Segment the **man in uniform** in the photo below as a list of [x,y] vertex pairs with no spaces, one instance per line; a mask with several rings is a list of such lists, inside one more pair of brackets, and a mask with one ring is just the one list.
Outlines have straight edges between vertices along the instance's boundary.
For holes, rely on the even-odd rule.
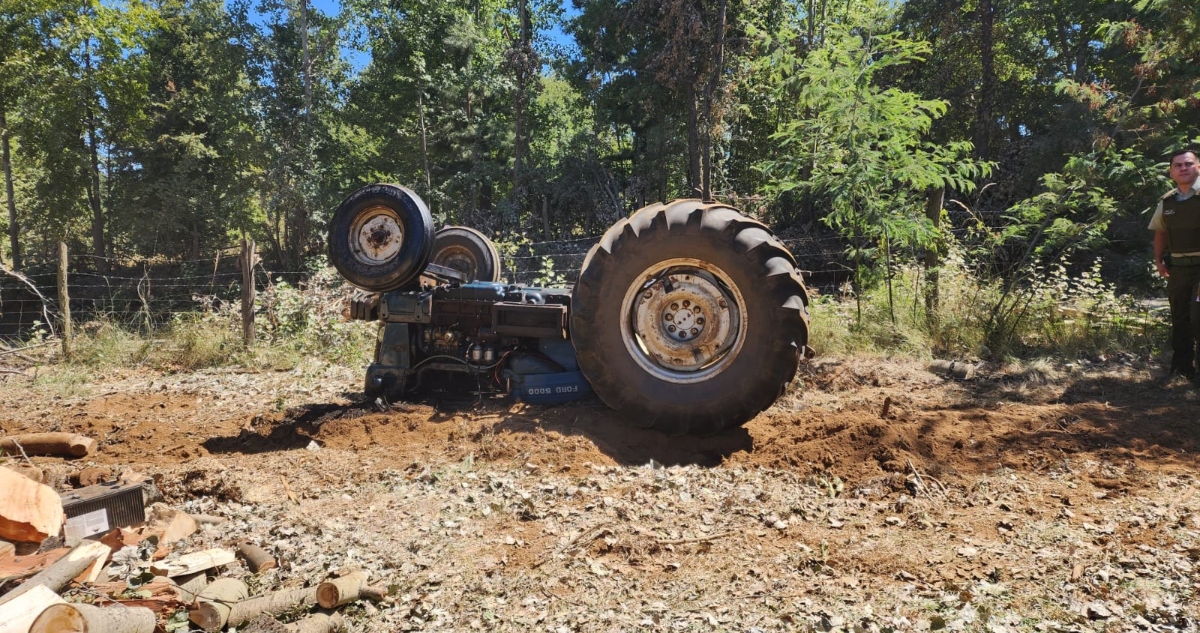
[[1171,318],[1173,356],[1169,373],[1194,378],[1196,374],[1195,355],[1196,338],[1200,331],[1200,304],[1196,301],[1200,284],[1200,195],[1196,195],[1197,180],[1200,170],[1197,151],[1192,148],[1174,152],[1170,159],[1170,176],[1177,186],[1162,197],[1149,226],[1154,232],[1154,258],[1158,273],[1167,280]]

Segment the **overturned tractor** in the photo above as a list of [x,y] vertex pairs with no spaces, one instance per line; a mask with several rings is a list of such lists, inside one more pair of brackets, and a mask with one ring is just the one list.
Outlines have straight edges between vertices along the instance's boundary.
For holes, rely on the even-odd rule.
[[543,288],[501,283],[498,251],[486,236],[466,227],[448,227],[435,233],[429,209],[413,191],[399,185],[377,184],[357,189],[340,204],[330,225],[329,254],[344,279],[366,292],[352,302],[353,317],[382,322],[374,361],[367,370],[365,390],[368,396],[404,397],[430,380],[461,380],[473,387],[487,386],[529,403],[558,404],[592,393],[633,422],[672,434],[710,434],[744,424],[778,398],[795,374],[808,337],[807,292],[793,256],[765,225],[724,204],[688,199],[650,205],[615,223],[588,253],[576,284],[569,288]]

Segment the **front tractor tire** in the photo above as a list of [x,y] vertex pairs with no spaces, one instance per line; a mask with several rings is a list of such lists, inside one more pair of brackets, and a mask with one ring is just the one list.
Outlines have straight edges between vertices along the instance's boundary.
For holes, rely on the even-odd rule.
[[500,280],[501,264],[500,256],[494,243],[482,233],[472,228],[457,226],[449,226],[436,231],[431,263],[457,270],[465,275],[471,281],[497,282]]
[[636,423],[670,434],[711,434],[742,425],[776,401],[795,374],[808,334],[807,293],[793,256],[765,225],[750,219],[729,206],[688,199],[645,207],[611,227],[587,256],[572,295],[570,326],[579,366],[603,401]]
[[349,283],[369,292],[385,292],[398,289],[416,280],[429,262],[434,242],[433,220],[426,205],[415,192],[403,186],[391,184],[376,184],[362,187],[350,194],[336,209],[329,228],[329,257],[336,269]]

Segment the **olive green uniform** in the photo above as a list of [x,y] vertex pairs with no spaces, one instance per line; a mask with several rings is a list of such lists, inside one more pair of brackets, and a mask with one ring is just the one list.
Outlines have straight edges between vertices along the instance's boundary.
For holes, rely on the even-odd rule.
[[1194,187],[1186,195],[1175,189],[1163,197],[1150,225],[1151,229],[1164,231],[1168,237],[1169,259],[1168,296],[1171,314],[1173,355],[1170,372],[1191,377],[1195,375],[1196,338],[1200,331],[1200,303],[1197,298],[1200,287],[1200,198]]

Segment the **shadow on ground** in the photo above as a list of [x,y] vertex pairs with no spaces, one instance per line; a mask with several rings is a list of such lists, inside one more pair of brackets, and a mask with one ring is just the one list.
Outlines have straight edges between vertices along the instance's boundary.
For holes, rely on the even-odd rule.
[[864,364],[850,372],[839,364],[806,376],[811,399],[799,392],[742,427],[709,437],[671,437],[635,426],[593,398],[557,407],[513,404],[501,399],[440,395],[420,401],[386,406],[361,400],[347,404],[314,403],[259,417],[232,437],[213,437],[203,444],[212,453],[256,453],[303,448],[315,440],[322,446],[358,451],[382,449],[391,460],[412,462],[431,457],[554,464],[561,468],[596,463],[716,466],[726,462],[786,469],[806,474],[836,474],[847,482],[923,472],[948,479],[996,472],[1000,467],[1044,472],[1061,466],[1064,456],[1083,454],[1111,462],[1123,461],[1139,468],[1200,467],[1194,456],[1200,449],[1200,390],[1185,382],[1164,384],[1138,372],[1129,377],[1097,373],[1051,380],[1028,374],[986,377],[969,383],[949,384],[908,369],[907,376],[878,376],[874,366]]
[[314,440],[323,445],[358,450],[374,446],[397,447],[396,455],[416,454],[420,449],[471,450],[487,458],[518,457],[522,454],[539,452],[538,440],[553,432],[568,441],[581,438],[595,451],[622,465],[648,464],[716,466],[737,451],[752,451],[755,443],[747,429],[739,428],[709,437],[669,437],[655,431],[637,428],[593,398],[558,406],[515,405],[499,399],[477,400],[441,396],[435,399],[381,406],[373,402],[361,401],[339,405],[315,403],[292,408],[272,416],[266,416],[232,436],[210,438],[202,444],[209,452],[248,454],[304,448]]

